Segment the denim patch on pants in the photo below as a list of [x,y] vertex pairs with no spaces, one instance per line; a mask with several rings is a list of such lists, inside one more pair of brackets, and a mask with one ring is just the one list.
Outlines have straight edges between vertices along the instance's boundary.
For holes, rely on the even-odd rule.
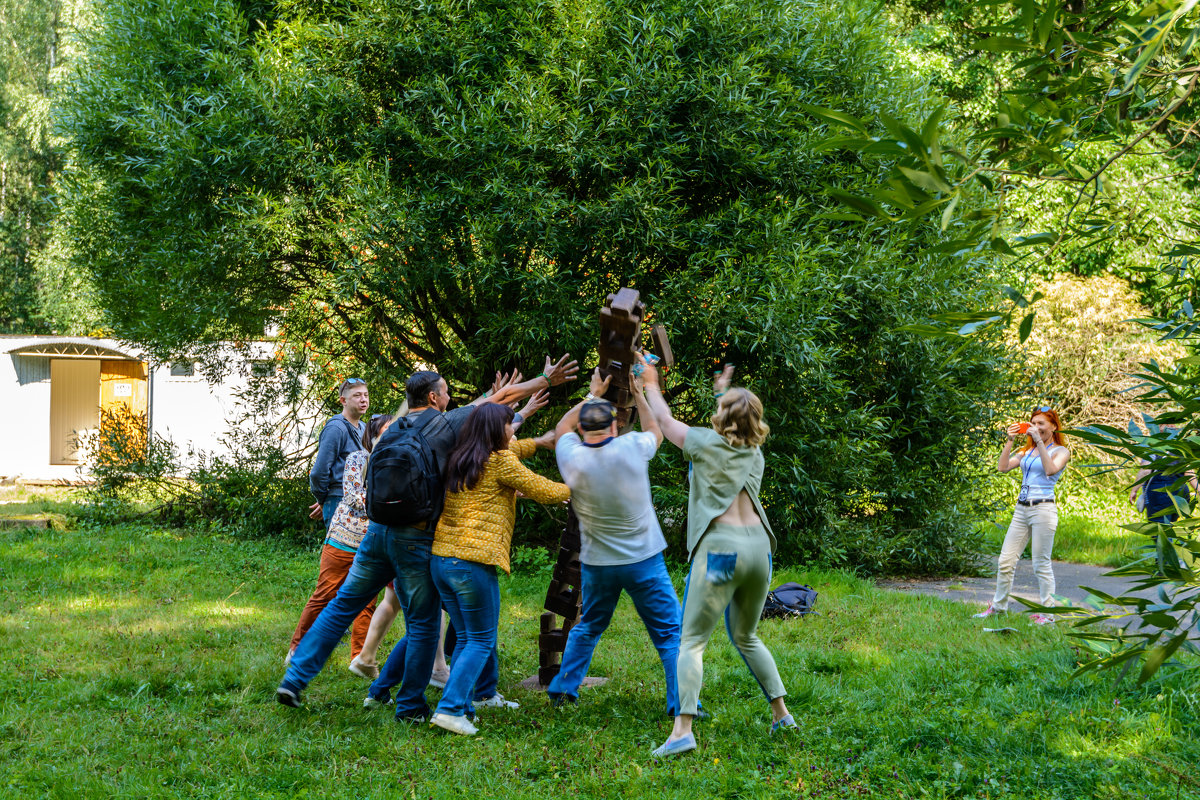
[[730,582],[734,577],[737,561],[737,553],[711,552],[707,554],[707,562],[706,577],[709,583],[719,585]]

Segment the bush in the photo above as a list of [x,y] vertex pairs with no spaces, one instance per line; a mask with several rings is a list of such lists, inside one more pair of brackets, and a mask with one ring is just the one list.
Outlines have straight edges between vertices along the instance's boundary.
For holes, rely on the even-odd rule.
[[[866,117],[924,118],[935,99],[896,58],[888,30],[874,7],[771,0],[723,0],[701,4],[609,0],[399,4],[288,3],[270,25],[250,25],[233,0],[162,0],[150,15],[138,0],[115,0],[97,9],[101,22],[64,105],[73,158],[63,218],[119,334],[164,355],[216,338],[253,337],[274,319],[290,342],[324,362],[353,356],[377,386],[422,363],[447,375],[460,398],[486,385],[492,372],[551,352],[593,353],[602,299],[622,284],[639,287],[656,321],[668,326],[679,362],[666,387],[681,419],[704,425],[711,411],[710,368],[726,360],[739,365],[739,380],[763,396],[772,430],[763,495],[787,561],[817,561],[869,571],[962,571],[971,560],[996,416],[1003,408],[1011,367],[997,338],[957,345],[916,339],[895,329],[939,313],[979,306],[996,293],[989,261],[929,252],[947,237],[935,223],[896,232],[855,226],[828,191],[879,182],[891,164],[877,149],[848,155],[829,148],[830,132],[804,109],[827,105]],[[681,486],[685,466],[671,449],[653,465],[655,484]],[[681,503],[669,500],[674,543],[682,529]]]
[[[1168,370],[1184,354],[1181,344],[1162,340],[1133,321],[1150,313],[1138,302],[1137,296],[1125,281],[1109,274],[1083,278],[1063,276],[1036,286],[1046,296],[1036,304],[1036,322],[1025,345],[1030,364],[1036,371],[1036,391],[1059,412],[1065,426],[1078,427],[1101,424],[1124,428],[1131,419],[1139,419],[1143,408],[1134,389],[1142,382],[1135,376],[1141,363],[1155,361]],[[1016,330],[1010,332],[1010,346],[1017,347]]]

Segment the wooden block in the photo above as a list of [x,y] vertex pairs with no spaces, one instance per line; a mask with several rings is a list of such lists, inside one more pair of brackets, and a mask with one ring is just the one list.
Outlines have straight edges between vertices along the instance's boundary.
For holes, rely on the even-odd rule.
[[565,650],[569,631],[558,630],[539,635],[538,642],[539,649],[543,651],[561,653]]
[[651,335],[655,354],[660,357],[658,368],[666,370],[674,365],[673,354],[668,339],[667,333],[664,325],[654,325],[651,331]]
[[540,633],[543,634],[549,633],[557,629],[557,615],[551,612],[544,612],[540,617]]
[[613,308],[614,312],[621,312],[628,315],[633,314],[640,301],[640,294],[637,290],[629,288],[622,288],[614,295],[610,295],[609,305]]
[[560,659],[560,654],[556,652],[543,650],[539,652],[539,666],[544,667],[558,664]]
[[543,686],[548,686],[560,670],[560,665],[554,664],[540,667],[538,671],[538,682]]
[[580,589],[569,589],[556,593],[548,593],[543,607],[553,612],[564,618],[574,620],[579,618],[581,595]]

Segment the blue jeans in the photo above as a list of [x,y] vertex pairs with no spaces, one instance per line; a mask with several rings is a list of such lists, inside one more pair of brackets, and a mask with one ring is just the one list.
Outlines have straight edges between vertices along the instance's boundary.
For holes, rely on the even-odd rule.
[[582,565],[582,619],[569,633],[559,672],[548,687],[547,694],[552,699],[558,699],[565,695],[573,699],[577,698],[579,687],[588,670],[596,645],[609,624],[622,590],[629,594],[658,652],[663,667],[666,684],[667,714],[673,717],[678,713],[677,663],[680,640],[681,607],[665,567],[664,556],[660,553],[645,560],[628,565],[606,566]]
[[[369,695],[385,704],[390,698],[390,690],[403,682],[405,657],[406,639],[402,638],[393,648],[392,652],[382,667],[378,677],[369,688]],[[499,676],[498,671],[498,650],[494,648],[477,682],[474,696],[474,700],[482,700],[497,694]],[[446,635],[447,658],[451,658],[459,640],[452,620]]]
[[332,519],[337,509],[344,496],[339,495],[337,496],[327,496],[321,507],[325,532],[328,533]]
[[326,606],[298,646],[281,686],[298,693],[314,678],[359,612],[393,579],[405,621],[407,646],[404,651],[405,675],[415,678],[404,683],[396,699],[396,717],[401,718],[426,717],[429,711],[424,694],[432,669],[438,637],[439,601],[429,571],[431,541],[427,532],[407,527],[391,527],[372,522],[357,552],[350,570],[336,597]]
[[458,639],[452,658],[450,675],[436,712],[456,716],[474,716],[472,698],[476,696],[476,684],[495,655],[499,615],[499,585],[495,566],[454,558],[434,556],[431,561],[433,580],[458,635]]

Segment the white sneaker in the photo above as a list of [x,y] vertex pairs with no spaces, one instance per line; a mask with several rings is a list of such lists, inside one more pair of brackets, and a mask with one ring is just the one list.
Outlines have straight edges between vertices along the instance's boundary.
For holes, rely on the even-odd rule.
[[371,665],[363,663],[359,657],[355,657],[350,663],[348,668],[351,673],[361,678],[374,681],[379,675],[379,667],[377,664]]
[[507,700],[500,694],[498,693],[482,700],[476,700],[472,702],[476,709],[485,708],[499,708],[516,709],[520,707],[519,702]]
[[289,667],[295,652],[295,648],[290,649],[285,657],[284,664],[285,668]]
[[979,619],[985,619],[994,616],[1006,613],[1006,610],[998,609],[990,603],[987,608],[982,612],[972,615],[972,618]]
[[478,728],[464,715],[460,716],[455,716],[446,714],[434,713],[430,719],[430,724],[451,732],[462,735],[473,736],[478,732]]
[[435,688],[444,689],[449,679],[450,673],[448,669],[433,672],[428,685]]
[[1033,624],[1040,625],[1055,624],[1055,619],[1051,616],[1045,615],[1038,613],[1030,614],[1030,620]]
[[385,702],[381,701],[370,695],[367,695],[363,702],[363,708],[368,709],[375,709],[386,705],[390,705],[394,702],[390,697],[385,704]]

